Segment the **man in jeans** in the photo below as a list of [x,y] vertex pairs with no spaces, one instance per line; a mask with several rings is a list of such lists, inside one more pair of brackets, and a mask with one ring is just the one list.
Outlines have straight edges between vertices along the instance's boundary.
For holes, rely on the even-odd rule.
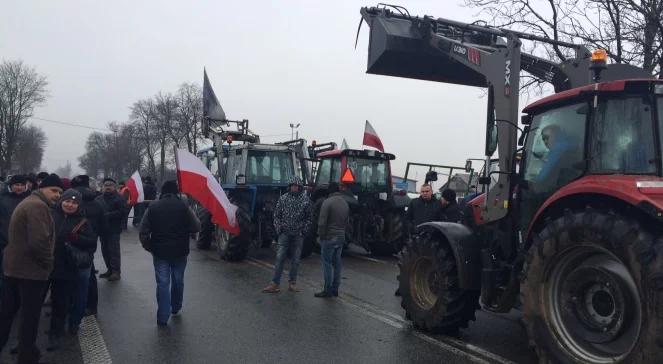
[[280,291],[280,281],[288,251],[291,253],[291,265],[289,273],[289,291],[298,292],[296,285],[297,274],[300,262],[303,243],[303,237],[309,228],[311,215],[311,202],[308,196],[303,191],[303,186],[301,180],[296,177],[291,178],[288,188],[290,190],[281,196],[278,201],[274,213],[274,224],[275,230],[278,236],[277,251],[274,275],[272,280],[267,287],[262,290],[266,293],[276,293]]
[[315,293],[314,297],[325,298],[338,296],[338,290],[340,285],[341,273],[341,256],[345,240],[345,230],[348,224],[349,216],[349,208],[344,191],[345,185],[340,186],[335,183],[331,183],[329,187],[330,196],[322,203],[318,221],[318,235],[321,248],[321,256],[323,267],[324,288],[321,292]]
[[144,248],[152,253],[157,287],[157,326],[166,326],[171,315],[177,315],[182,308],[183,300],[183,278],[189,252],[189,240],[191,235],[200,231],[200,222],[185,202],[179,199],[177,183],[173,181],[166,181],[162,187],[160,199],[150,204],[145,213],[141,222],[139,238]]

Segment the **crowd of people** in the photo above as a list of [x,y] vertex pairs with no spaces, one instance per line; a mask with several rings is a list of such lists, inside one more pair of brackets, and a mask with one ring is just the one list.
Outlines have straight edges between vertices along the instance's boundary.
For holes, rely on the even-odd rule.
[[94,265],[94,255],[99,240],[107,272],[98,276],[111,282],[121,280],[120,232],[126,227],[129,211],[133,205],[138,214],[145,212],[149,201],[156,199],[156,188],[149,177],[144,181],[146,201],[137,205],[113,178],[104,178],[100,192],[92,187],[90,178],[86,175],[78,175],[71,179],[53,174],[42,172],[35,175],[13,175],[3,182],[0,197],[0,350],[4,349],[8,341],[14,318],[19,314],[18,345],[10,351],[17,356],[17,363],[38,363],[41,354],[36,342],[42,309],[45,304],[51,305],[47,350],[57,350],[66,332],[76,336],[83,317],[97,314],[97,272]]

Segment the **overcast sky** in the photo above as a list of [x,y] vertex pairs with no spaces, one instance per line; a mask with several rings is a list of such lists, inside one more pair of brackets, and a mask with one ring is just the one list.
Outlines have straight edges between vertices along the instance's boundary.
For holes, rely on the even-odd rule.
[[[311,140],[340,142],[345,137],[351,147],[360,147],[365,119],[371,121],[387,151],[398,156],[392,168],[395,174],[402,174],[408,161],[463,165],[465,158],[482,156],[485,107],[482,91],[475,88],[366,74],[368,27],[363,27],[357,50],[353,48],[361,6],[372,6],[377,3],[345,0],[329,1],[298,0],[276,1],[4,1],[0,15],[0,60],[20,59],[48,78],[50,95],[46,104],[35,111],[35,116],[103,128],[110,121],[126,121],[133,102],[160,92],[174,92],[183,81],[202,84],[203,67],[207,68],[212,85],[230,119],[250,119],[250,128],[262,135],[279,135],[262,139],[269,142],[290,137],[290,122],[301,123],[299,135]],[[69,161],[76,167],[90,130],[31,120],[46,131],[48,139],[43,167],[51,171]],[[419,0],[402,2],[413,15],[430,15],[465,21],[475,21],[476,9],[464,9],[458,0]]]

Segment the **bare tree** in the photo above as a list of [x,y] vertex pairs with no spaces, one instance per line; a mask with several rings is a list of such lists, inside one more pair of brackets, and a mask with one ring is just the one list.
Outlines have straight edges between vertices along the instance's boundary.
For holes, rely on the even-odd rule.
[[180,132],[176,127],[177,104],[177,100],[172,94],[159,92],[155,97],[155,104],[157,120],[157,135],[160,151],[159,181],[163,179],[167,162],[166,157],[168,153],[168,149],[172,142],[177,148],[183,138]]
[[[629,64],[641,67],[662,78],[661,69],[663,62],[663,50],[661,45],[663,38],[663,0],[475,0],[465,0],[466,4],[480,9],[480,13],[492,21],[492,25],[530,32],[551,39],[582,43],[590,49],[602,48],[606,50],[613,62]],[[553,59],[565,60],[571,55],[559,47],[533,43],[525,48],[528,52]]]
[[0,66],[0,174],[4,174],[12,169],[12,160],[16,151],[17,137],[36,106],[44,103],[46,99],[46,91],[47,81],[45,77],[38,74],[35,69],[26,65],[21,61],[4,61]]
[[153,176],[156,176],[157,171],[156,164],[156,156],[157,142],[156,144],[158,132],[156,131],[157,125],[157,119],[155,102],[151,99],[144,99],[135,102],[131,109],[130,119],[134,126],[136,135],[141,143],[142,141],[147,161],[147,165],[148,173]]
[[17,138],[15,153],[13,160],[14,169],[20,173],[34,173],[38,172],[42,162],[45,146],[47,139],[45,134],[41,128],[33,125],[27,125],[19,130]]
[[192,83],[183,83],[179,88],[176,95],[178,109],[177,116],[177,128],[182,136],[189,152],[196,153],[198,142],[202,139],[202,135],[200,127],[200,121],[202,114],[202,89],[199,85]]
[[98,132],[91,133],[87,141],[85,154],[79,158],[79,165],[85,170],[87,174],[96,178],[101,177],[108,177],[119,179],[127,177],[135,171],[142,167],[144,146],[141,138],[136,136],[136,125],[132,124],[123,124],[112,122],[107,126],[112,132],[106,134]]

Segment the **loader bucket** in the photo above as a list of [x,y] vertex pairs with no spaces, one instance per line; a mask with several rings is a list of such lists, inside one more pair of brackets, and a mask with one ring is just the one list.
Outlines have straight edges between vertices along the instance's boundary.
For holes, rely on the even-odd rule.
[[487,83],[484,76],[438,52],[431,49],[429,41],[415,24],[420,18],[406,19],[386,16],[382,13],[376,13],[364,7],[361,12],[363,18],[370,28],[367,73],[416,79],[472,86],[486,87]]

